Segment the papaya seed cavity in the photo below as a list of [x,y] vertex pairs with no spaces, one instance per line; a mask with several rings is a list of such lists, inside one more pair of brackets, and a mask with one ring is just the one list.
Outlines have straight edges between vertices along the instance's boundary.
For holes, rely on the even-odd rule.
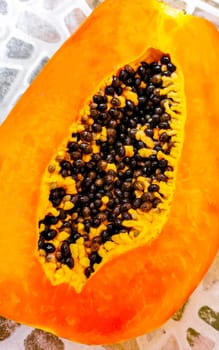
[[99,90],[92,96],[81,112],[80,121],[71,126],[69,137],[49,164],[42,183],[42,203],[39,224],[38,253],[40,261],[52,284],[67,282],[80,292],[89,277],[95,273],[101,265],[118,254],[148,242],[158,236],[167,217],[173,192],[177,165],[180,154],[183,137],[184,119],[183,84],[180,73],[171,61],[170,55],[163,55],[159,59],[150,61],[142,59],[136,63],[126,65],[110,78],[101,83]]

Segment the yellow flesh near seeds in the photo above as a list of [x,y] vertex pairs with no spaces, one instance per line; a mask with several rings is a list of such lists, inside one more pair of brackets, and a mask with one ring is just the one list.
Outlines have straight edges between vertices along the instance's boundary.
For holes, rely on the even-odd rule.
[[[94,274],[105,263],[114,257],[144,244],[156,238],[160,233],[168,215],[174,190],[177,167],[181,152],[184,136],[185,111],[184,90],[183,78],[180,71],[178,69],[169,77],[162,76],[162,87],[159,94],[168,95],[164,104],[165,110],[171,117],[170,125],[172,129],[167,131],[174,145],[169,156],[160,151],[156,153],[158,159],[164,158],[168,161],[168,165],[173,166],[173,171],[166,171],[165,174],[168,178],[167,182],[160,182],[153,180],[152,184],[158,184],[160,188],[159,193],[154,194],[162,201],[157,207],[145,212],[140,209],[130,209],[129,212],[132,216],[132,220],[123,220],[122,225],[132,229],[128,233],[116,234],[112,236],[112,241],[108,241],[99,247],[98,254],[103,258],[100,264],[94,264]],[[43,267],[45,273],[53,285],[57,285],[63,283],[67,283],[74,288],[77,292],[81,291],[87,280],[83,270],[89,265],[89,260],[83,238],[81,237],[74,243],[70,244],[70,248],[74,262],[74,267],[72,270],[66,265],[57,262],[54,253],[47,256],[44,250],[37,250],[36,255]],[[40,220],[48,214],[58,216],[59,212],[53,206],[49,199],[50,190],[60,187],[64,188],[68,194],[76,194],[77,192],[75,180],[69,177],[63,178],[59,173],[61,169],[59,161],[64,159],[68,161],[69,155],[66,150],[66,146],[69,141],[74,141],[72,138],[72,132],[82,131],[85,127],[81,122],[71,124],[69,135],[63,142],[58,151],[52,159],[48,167],[51,171],[46,171],[42,180],[41,194],[38,217]],[[137,128],[136,139],[144,141],[145,147],[139,150],[139,154],[143,157],[148,157],[154,152],[153,147],[153,140],[144,133],[145,127],[141,125]],[[132,91],[129,87],[126,87],[121,96],[118,97],[121,103],[120,107],[125,106],[125,100],[129,99],[136,105],[138,102],[137,94]],[[66,239],[69,235],[68,230],[64,228],[51,242],[56,248],[60,247],[62,241]],[[142,189],[135,190],[136,197],[141,196],[142,192],[147,192],[147,187],[152,183],[142,176],[137,179],[142,185]],[[91,96],[88,100],[80,114],[80,118],[87,119],[88,124],[93,122],[89,118],[90,110]],[[91,228],[90,235],[91,238],[99,235],[106,227],[107,222],[103,222],[98,228]],[[68,195],[63,200],[59,207],[68,210],[73,208],[74,204],[68,200]],[[104,88],[111,83],[112,78],[107,78],[99,85],[99,92],[104,91]],[[104,126],[102,131],[95,136],[103,141],[107,141],[107,132]],[[130,157],[133,155],[133,146],[125,146],[125,154]],[[106,196],[101,198],[103,203],[100,209],[104,210],[109,199]],[[148,61],[143,57],[130,66],[136,69],[141,61]],[[166,130],[158,129],[154,131],[154,138],[159,138],[159,135]],[[78,223],[78,230],[81,234],[85,233],[83,223]],[[100,147],[94,143],[92,146],[94,153],[98,153]],[[106,169],[116,170],[115,164],[108,163]],[[89,161],[91,154],[83,155],[83,160]],[[61,226],[61,220],[53,227],[56,229]],[[44,230],[44,225],[40,224],[40,231]],[[109,109],[112,106],[108,100],[107,104]],[[71,219],[70,215],[66,219]]]

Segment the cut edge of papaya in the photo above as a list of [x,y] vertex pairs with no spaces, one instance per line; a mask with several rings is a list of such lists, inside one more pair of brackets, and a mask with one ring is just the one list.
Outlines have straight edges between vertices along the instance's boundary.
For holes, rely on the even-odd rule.
[[[23,97],[0,129],[2,147],[0,151],[2,189],[0,194],[1,212],[1,223],[4,231],[0,237],[0,286],[2,301],[0,310],[3,315],[31,325],[46,329],[68,338],[85,343],[110,343],[136,336],[157,327],[181,305],[195,287],[207,269],[218,247],[218,184],[215,176],[218,170],[219,161],[212,151],[219,148],[218,141],[213,137],[219,109],[217,80],[212,81],[212,76],[219,75],[218,60],[219,55],[218,34],[212,25],[203,20],[185,16],[177,18],[161,14],[159,5],[155,5],[155,1],[145,2],[140,0],[134,4],[130,1],[122,1],[123,6],[118,12],[116,1],[106,1],[68,42],[47,66],[42,74]],[[89,281],[78,295],[71,287],[66,290],[65,285],[51,286],[37,261],[31,262],[30,251],[35,249],[36,239],[29,234],[35,229],[36,217],[36,202],[41,177],[57,145],[62,139],[71,120],[70,114],[72,110],[77,111],[83,106],[82,98],[77,91],[71,92],[70,88],[80,77],[77,71],[71,76],[66,74],[66,86],[61,85],[63,75],[71,66],[78,67],[86,77],[91,67],[102,61],[92,49],[97,41],[100,52],[105,52],[106,61],[97,73],[91,72],[91,81],[88,87],[80,82],[80,89],[84,88],[85,95],[89,96],[101,79],[117,66],[138,57],[145,49],[145,36],[148,43],[147,47],[157,47],[164,52],[169,52],[184,75],[187,116],[183,149],[177,175],[176,191],[172,202],[177,205],[177,211],[171,210],[170,215],[158,239],[154,239],[146,246],[133,250],[132,254],[124,254],[105,264]],[[108,52],[103,43],[116,42],[122,42],[121,46],[112,44],[113,54]],[[158,11],[160,21],[152,34],[148,28],[157,22],[154,15]],[[61,115],[67,115],[60,131],[58,120]],[[130,26],[129,19],[137,16],[136,27]],[[38,140],[44,136],[46,152]],[[46,82],[57,76],[57,84]],[[16,169],[18,181],[9,169]],[[9,188],[13,191],[15,202],[11,200]],[[110,14],[117,24],[111,27]],[[30,115],[25,125],[21,117]],[[14,212],[14,221],[10,220],[7,215]],[[41,85],[44,80],[46,88],[42,94]],[[105,25],[108,32],[104,33],[101,28]],[[19,168],[16,162],[23,158]],[[7,160],[4,151],[7,147],[8,153]],[[45,136],[45,130],[50,130],[50,134]],[[8,144],[8,135],[11,135],[11,142]],[[32,181],[27,176],[31,171]],[[20,241],[22,231],[24,242]],[[41,121],[46,121],[43,129]],[[204,158],[200,164],[200,154]],[[10,233],[6,239],[5,231]],[[108,273],[109,266],[113,276]],[[204,59],[208,51],[208,60]],[[15,120],[17,129],[13,129]],[[186,49],[182,49],[186,41]],[[188,51],[191,57],[187,59]],[[86,69],[81,69],[84,63]],[[194,126],[194,120],[199,122]],[[209,92],[206,97],[206,88]],[[31,132],[26,130],[27,125]]]

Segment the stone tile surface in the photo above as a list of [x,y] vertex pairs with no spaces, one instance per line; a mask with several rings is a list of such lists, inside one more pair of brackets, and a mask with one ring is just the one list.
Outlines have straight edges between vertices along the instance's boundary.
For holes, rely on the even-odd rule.
[[31,54],[33,53],[34,47],[31,43],[26,42],[20,39],[13,37],[11,38],[10,38],[6,46],[7,50],[6,49],[6,54],[8,58],[19,59],[26,59],[30,58]]
[[[187,340],[192,350],[211,350],[215,348],[215,342],[207,337],[200,334],[199,332],[192,328],[189,328],[187,331]],[[216,348],[215,350],[217,350]]]
[[12,334],[19,325],[15,322],[10,320],[5,319],[4,317],[0,317],[0,341],[4,340],[11,336]]
[[17,22],[17,28],[24,32],[30,36],[41,40],[50,43],[54,43],[59,42],[61,38],[59,33],[53,24],[50,23],[45,20],[34,13],[26,11],[20,15]]
[[199,309],[198,313],[199,317],[205,322],[212,327],[217,331],[219,331],[219,312],[218,312],[207,305],[204,305]]
[[168,339],[166,343],[162,346],[160,350],[180,350],[177,340],[175,336],[171,335]]
[[45,9],[52,10],[62,3],[64,1],[62,0],[44,0],[43,5]]
[[49,57],[43,57],[31,73],[29,77],[28,78],[28,83],[31,83],[36,77],[40,72],[49,60]]
[[102,0],[87,0],[87,4],[93,9],[102,2],[104,1]]
[[219,1],[217,0],[203,0],[203,2],[208,4],[214,7],[215,8],[219,8]]
[[64,20],[67,27],[70,33],[74,33],[75,31],[79,26],[86,18],[86,16],[83,11],[79,8],[75,8],[66,16]]
[[3,101],[4,98],[9,91],[18,73],[18,69],[11,68],[5,67],[0,68],[0,102]]
[[24,346],[25,350],[64,350],[64,344],[62,340],[56,336],[38,329],[34,329],[25,339],[24,342]]
[[8,11],[8,5],[6,1],[4,0],[0,0],[0,15],[6,15]]
[[219,28],[219,17],[216,16],[212,13],[205,11],[199,7],[197,7],[194,12],[195,15],[201,17],[205,18],[212,22]]
[[204,290],[208,290],[216,284],[219,280],[219,253],[218,253],[213,263],[208,272],[204,278],[203,281],[203,286]]
[[108,345],[104,346],[104,349],[107,350],[140,350],[140,348],[136,340],[137,339],[133,339],[133,340],[128,341],[120,343],[121,344]]
[[[16,101],[60,46],[102,0],[0,0],[0,123],[4,119]],[[219,316],[218,312],[219,282],[219,265],[217,257],[214,263],[197,290],[193,294],[187,304],[166,323],[159,329],[136,339],[120,344],[105,346],[106,350],[219,350]],[[14,322],[0,317],[0,350],[104,350],[102,346],[87,346],[62,339],[43,331],[23,326],[19,326]],[[219,22],[219,0],[165,0],[176,8],[185,9],[190,13],[207,18],[218,26]]]
[[164,1],[166,2],[171,6],[178,9],[185,10],[187,5],[186,1],[180,0],[168,0]]

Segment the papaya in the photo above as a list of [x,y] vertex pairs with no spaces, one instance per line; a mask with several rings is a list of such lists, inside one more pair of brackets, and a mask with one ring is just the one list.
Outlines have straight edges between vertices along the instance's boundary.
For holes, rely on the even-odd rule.
[[43,329],[72,340],[88,344],[104,344],[118,342],[138,336],[159,327],[184,303],[203,277],[217,252],[219,241],[219,180],[219,140],[217,129],[219,109],[218,93],[219,89],[219,35],[215,27],[204,19],[193,17],[155,0],[105,0],[54,56],[16,105],[0,129],[0,227],[0,314],[19,322]]

